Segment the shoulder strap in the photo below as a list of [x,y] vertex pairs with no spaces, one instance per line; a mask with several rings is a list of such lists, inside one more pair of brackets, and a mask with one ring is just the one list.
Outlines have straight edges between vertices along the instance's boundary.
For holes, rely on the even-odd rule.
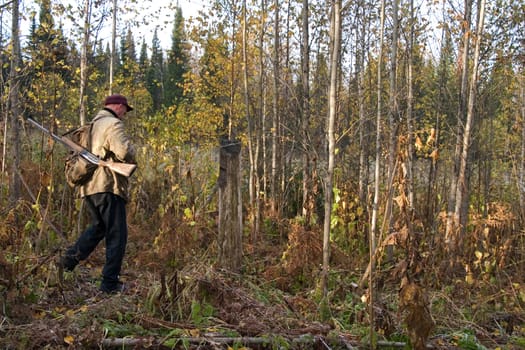
[[91,152],[92,137],[92,133],[93,123],[95,122],[91,122],[89,126],[88,136],[87,143],[87,147],[86,147],[89,152]]

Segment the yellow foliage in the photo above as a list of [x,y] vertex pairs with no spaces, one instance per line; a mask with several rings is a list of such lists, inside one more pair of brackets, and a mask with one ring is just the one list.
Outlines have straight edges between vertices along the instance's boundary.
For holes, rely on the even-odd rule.
[[74,342],[74,337],[70,335],[69,335],[65,337],[64,338],[64,342],[70,345],[72,345]]

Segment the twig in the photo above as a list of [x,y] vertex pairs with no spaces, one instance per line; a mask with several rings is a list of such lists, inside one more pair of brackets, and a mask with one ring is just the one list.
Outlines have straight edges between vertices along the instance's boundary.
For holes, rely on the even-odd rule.
[[4,9],[5,8],[6,8],[13,3],[13,0],[9,1],[5,3],[0,5],[0,10]]
[[351,345],[344,337],[345,336],[339,335],[339,339],[348,350],[355,350],[356,348]]
[[36,265],[34,266],[28,271],[18,279],[17,278],[16,285],[17,285],[35,272],[38,268],[46,263],[54,257],[55,255],[60,249],[57,248],[51,252],[51,254],[46,257],[40,262]]
[[[16,172],[29,195],[35,203],[35,204],[39,204],[35,196],[31,190],[29,186],[22,175],[18,169],[17,168]],[[48,215],[44,216],[40,213],[39,212],[41,219],[42,219],[56,232],[65,240],[63,241],[67,241],[67,239],[64,233],[51,222],[49,220],[46,216]]]
[[142,321],[149,324],[163,327],[168,329],[185,328],[189,327],[189,325],[187,324],[170,322],[168,321],[158,319],[151,317],[144,316],[142,317],[141,318],[141,322]]
[[319,338],[320,341],[326,349],[331,350],[331,347],[325,342],[323,338]]

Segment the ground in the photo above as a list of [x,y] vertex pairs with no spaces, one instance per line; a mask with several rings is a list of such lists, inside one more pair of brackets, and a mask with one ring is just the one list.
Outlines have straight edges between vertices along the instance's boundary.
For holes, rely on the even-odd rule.
[[[285,246],[266,244],[261,247],[245,246],[245,255],[251,262],[244,272],[232,273],[215,268],[206,254],[187,259],[183,265],[173,266],[165,263],[167,258],[132,233],[122,277],[127,289],[122,293],[107,295],[98,291],[100,273],[104,260],[103,244],[73,272],[61,272],[55,264],[61,250],[35,258],[34,268],[18,277],[12,288],[6,291],[0,327],[0,347],[7,349],[87,349],[94,348],[225,349],[369,349],[369,323],[365,293],[342,277],[351,275],[352,271],[334,271],[336,284],[331,287],[330,306],[321,303],[314,284],[297,277],[302,274],[316,277],[306,266],[312,262],[294,263],[293,239]],[[471,322],[464,310],[469,307],[474,314],[484,309],[483,299],[490,303],[497,298],[475,296],[460,286],[448,288],[446,296],[442,291],[427,291],[432,309],[427,320],[429,327],[421,327],[426,303],[420,294],[425,292],[415,285],[407,284],[400,294],[397,285],[382,281],[382,300],[375,304],[375,317],[378,347],[388,349],[409,348],[410,332],[425,334],[424,347],[436,349],[525,349],[524,316],[514,312],[486,313],[492,315],[482,324]],[[311,259],[319,253],[319,245],[309,240],[312,251],[296,255]],[[501,297],[524,292],[520,289],[499,292]],[[403,314],[393,306],[400,300],[408,311]],[[411,321],[415,326],[406,328]],[[512,309],[520,310],[521,304]],[[470,299],[470,307],[464,303]]]

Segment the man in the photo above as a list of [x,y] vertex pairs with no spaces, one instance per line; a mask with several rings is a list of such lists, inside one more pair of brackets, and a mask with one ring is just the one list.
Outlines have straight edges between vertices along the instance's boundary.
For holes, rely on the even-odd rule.
[[[88,258],[102,239],[106,240],[106,261],[102,271],[101,291],[107,293],[114,293],[123,291],[124,285],[119,281],[119,277],[126,247],[128,233],[127,229],[125,205],[129,198],[128,187],[128,178],[112,171],[106,167],[99,166],[95,171],[90,181],[80,188],[80,193],[84,200],[92,221],[91,225],[80,236],[74,245],[68,248],[61,260],[62,267],[67,271],[72,271],[79,262]],[[91,141],[91,152],[103,159],[136,164],[134,148],[125,132],[123,120],[127,112],[133,110],[125,97],[119,94],[114,94],[105,98],[104,107],[92,120]]]

